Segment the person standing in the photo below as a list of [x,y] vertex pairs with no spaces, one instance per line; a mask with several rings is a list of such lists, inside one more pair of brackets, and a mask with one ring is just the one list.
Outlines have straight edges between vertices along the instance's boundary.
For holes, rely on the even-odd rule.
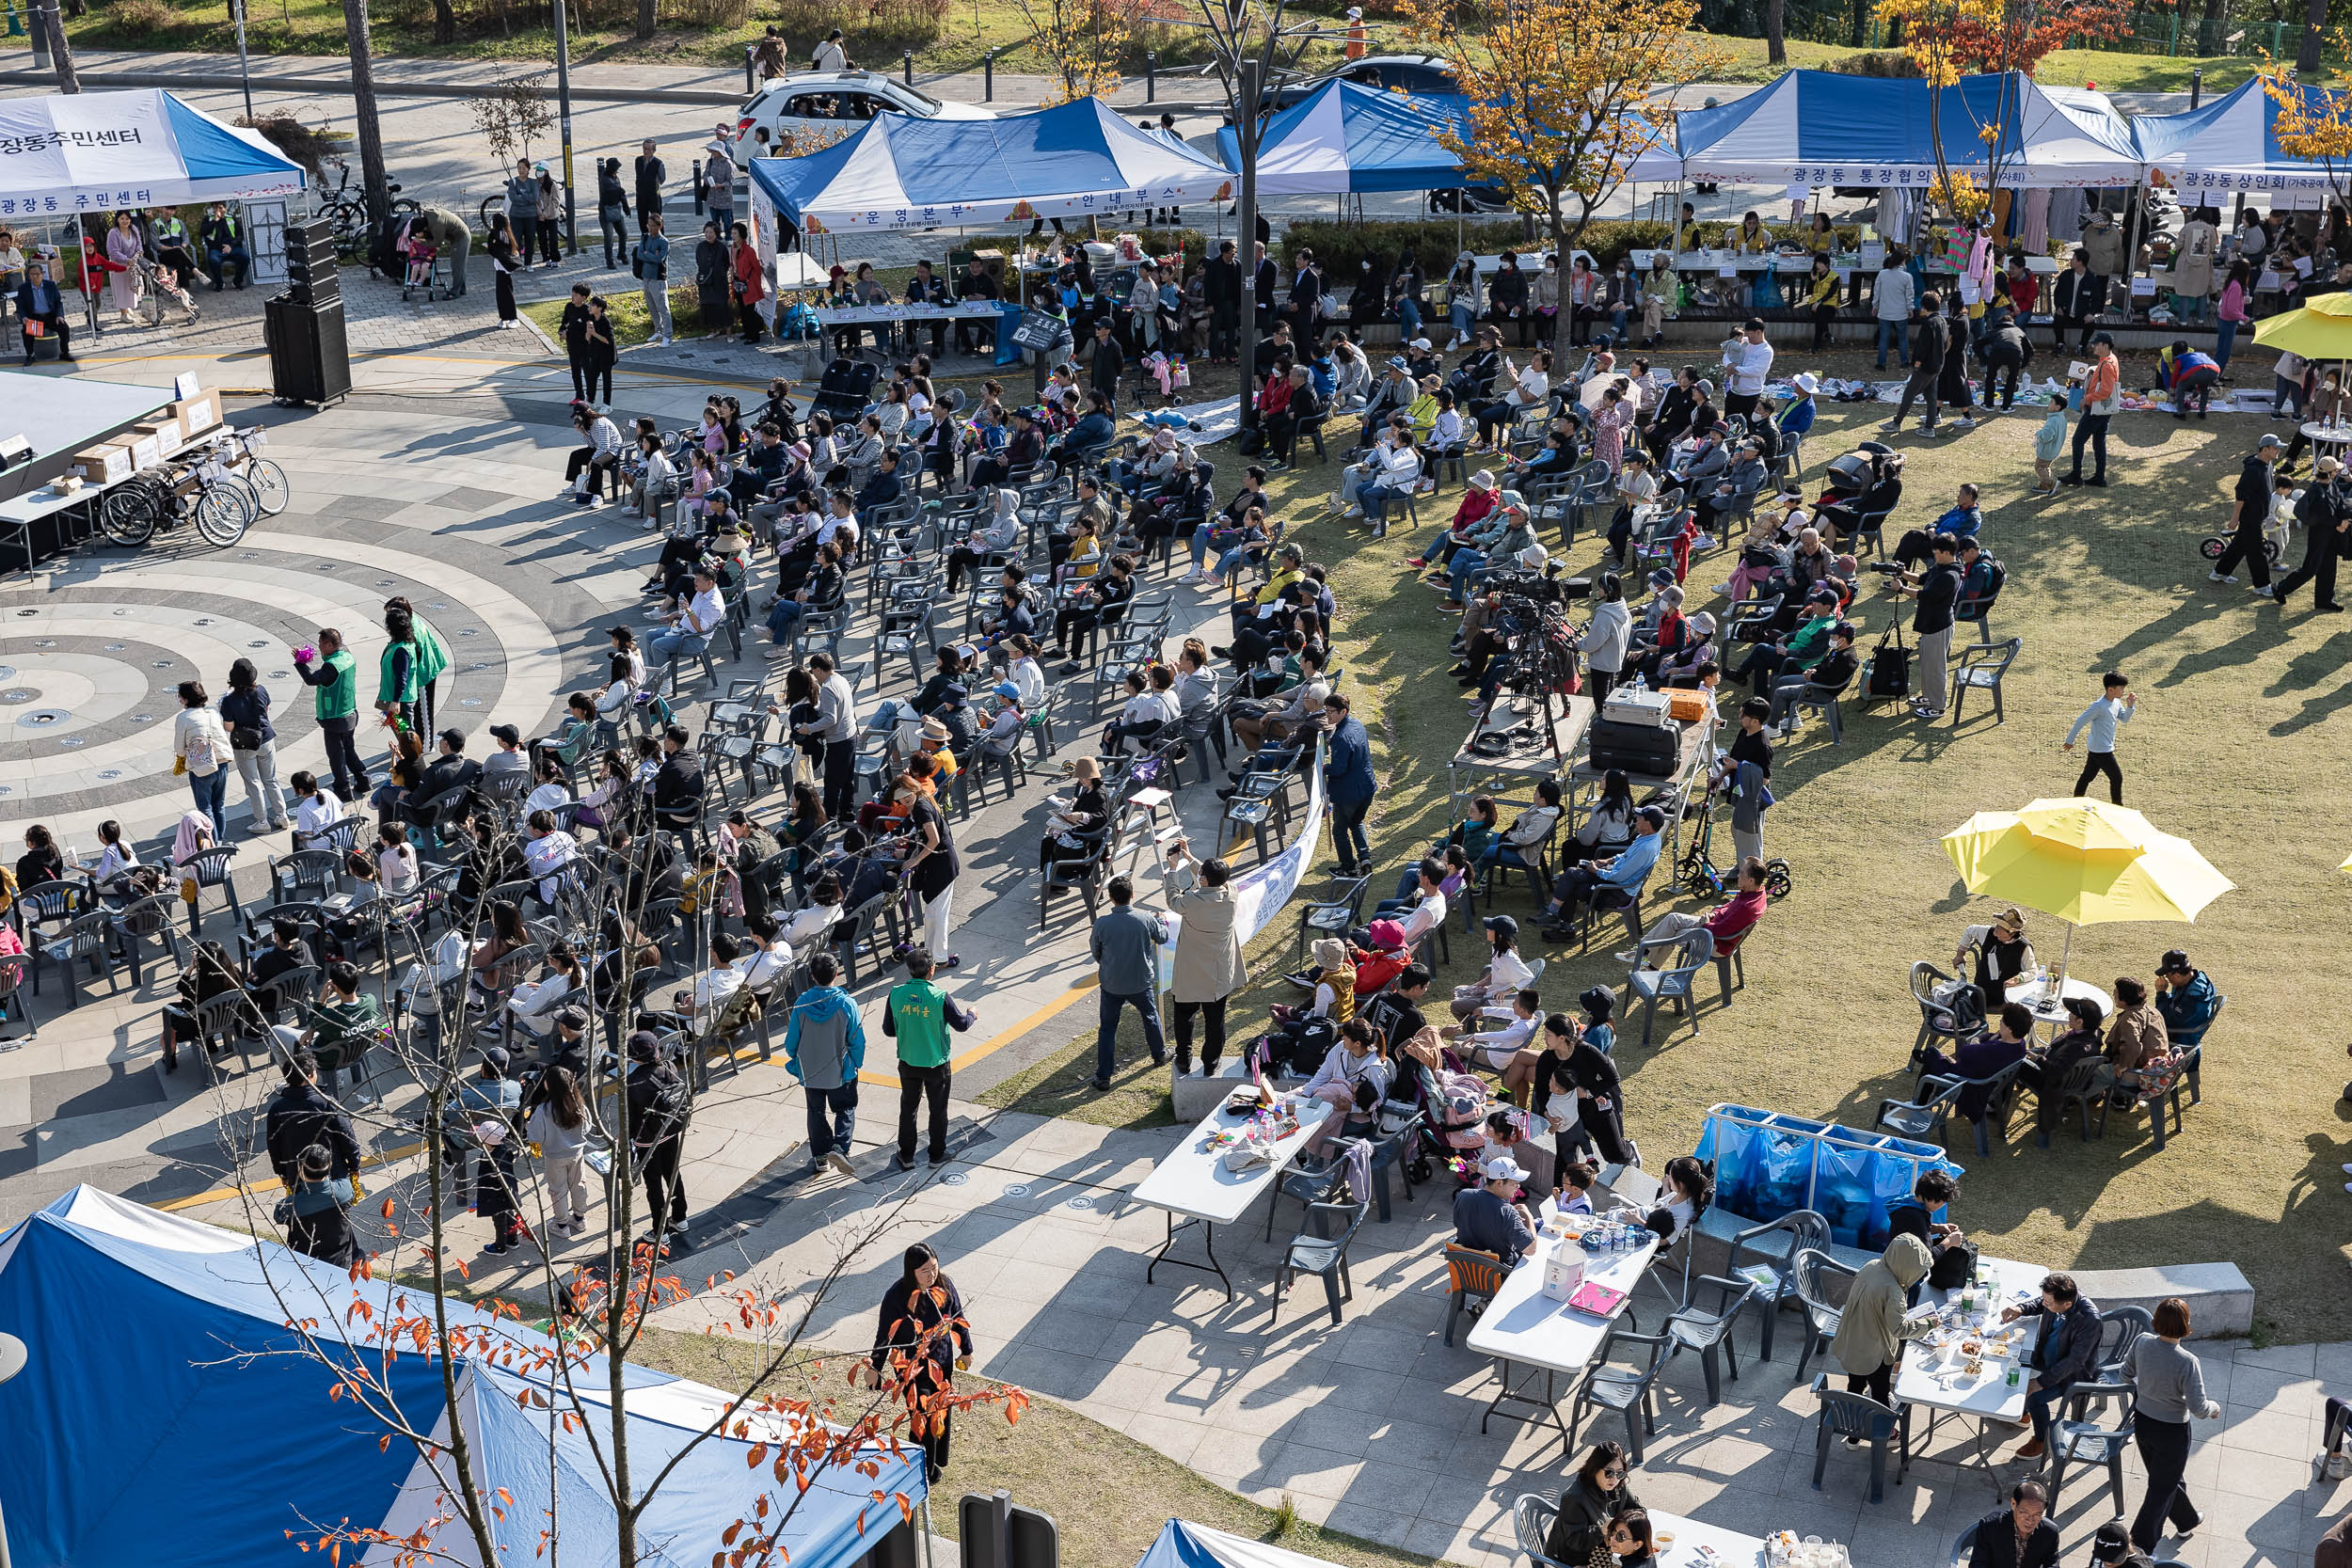
[[339,799],[349,801],[366,799],[370,788],[368,771],[356,745],[358,716],[355,660],[337,627],[321,627],[315,659],[303,656],[312,650],[297,650],[294,661],[298,675],[314,691],[314,714],[326,741],[334,792]]
[[1774,350],[1767,340],[1765,323],[1759,318],[1750,317],[1743,323],[1739,341],[1724,349],[1722,359],[1726,374],[1724,411],[1726,418],[1742,418],[1753,421],[1773,361]]
[[706,340],[715,340],[726,334],[731,286],[731,253],[716,220],[706,220],[694,254],[699,316]]
[[358,1261],[360,1249],[347,1212],[355,1198],[349,1179],[333,1175],[334,1156],[325,1145],[313,1144],[305,1148],[298,1158],[296,1177],[288,1186],[289,1220],[285,1230],[288,1249],[346,1270]]
[[1863,1267],[1853,1278],[1829,1354],[1847,1373],[1847,1392],[1862,1394],[1891,1407],[1893,1380],[1903,1339],[1910,1336],[1905,1319],[1911,1289],[1929,1275],[1932,1260],[1928,1244],[1913,1234],[1895,1234],[1879,1258]]
[[919,947],[905,958],[909,977],[888,992],[883,1014],[883,1032],[896,1041],[901,1094],[898,1113],[897,1164],[899,1170],[913,1169],[916,1136],[916,1111],[929,1101],[927,1160],[935,1167],[947,1160],[947,1105],[952,1085],[948,1030],[967,1031],[976,1018],[974,1011],[946,993],[933,980],[932,954]]
[[679,1164],[691,1099],[684,1079],[662,1058],[659,1038],[649,1031],[640,1030],[630,1036],[626,1049],[630,1065],[626,1086],[630,1141],[638,1170],[646,1193],[649,1237],[658,1253],[666,1250],[670,1235],[685,1230],[688,1208]]
[[[895,799],[906,809],[909,832],[914,847],[900,874],[924,905],[924,941],[930,958],[941,969],[952,970],[960,965],[960,956],[948,950],[954,890],[961,869],[960,858],[945,816],[932,794],[910,773],[899,775],[894,784]],[[925,720],[926,738],[937,720]],[[938,734],[947,733],[942,723]]]
[[1222,859],[1195,862],[1186,839],[1179,837],[1168,852],[1168,905],[1180,923],[1169,991],[1173,1011],[1176,1075],[1191,1071],[1193,1023],[1196,1013],[1203,1015],[1205,1034],[1200,1060],[1203,1077],[1215,1077],[1225,1048],[1228,998],[1246,981],[1246,962],[1237,928],[1239,910],[1231,882],[1231,869]]
[[820,651],[808,658],[807,667],[818,682],[814,719],[796,725],[796,733],[821,746],[822,804],[827,818],[846,821],[855,805],[854,749],[855,700],[848,682],[836,671],[833,655]]
[[627,222],[629,205],[628,194],[619,179],[620,164],[618,158],[606,158],[599,163],[597,172],[598,220],[607,271],[619,265],[618,258],[628,255]]
[[649,346],[660,347],[672,343],[674,332],[666,281],[667,258],[670,249],[661,214],[658,212],[641,220],[642,236],[631,255],[631,271],[638,280],[654,330]]
[[1140,1015],[1154,1067],[1167,1064],[1168,1057],[1155,1002],[1157,948],[1169,938],[1165,917],[1133,908],[1134,886],[1127,875],[1114,876],[1106,886],[1111,907],[1093,923],[1089,950],[1098,966],[1100,995],[1095,1072],[1089,1084],[1096,1093],[1107,1093],[1115,1062],[1117,1032],[1123,1009],[1132,1005]]
[[233,663],[228,676],[229,688],[219,701],[220,721],[230,733],[233,759],[242,780],[254,831],[287,829],[288,816],[278,775],[275,728],[269,718],[270,693],[259,681],[258,672],[249,659],[240,658]]
[[559,332],[564,347],[576,402],[590,400],[590,305],[592,291],[585,281],[573,284],[559,319]]
[[638,221],[641,236],[651,231],[650,220],[662,214],[662,187],[666,175],[665,166],[657,153],[655,139],[647,138],[642,142],[640,153],[634,161],[633,168]]
[[847,1155],[852,1142],[858,1099],[858,1077],[866,1042],[856,1005],[835,982],[839,969],[831,952],[819,952],[809,960],[809,988],[793,1003],[785,1042],[787,1070],[801,1083],[805,1099],[810,1160],[803,1174],[813,1174],[821,1163],[846,1177],[854,1175]]
[[758,307],[765,298],[764,271],[759,255],[751,243],[748,225],[736,221],[731,227],[733,242],[730,253],[733,290],[743,341],[748,344],[759,342],[764,331],[764,322]]
[[513,235],[518,262],[525,267],[531,264],[539,224],[541,193],[538,180],[528,157],[516,159],[514,176],[506,182],[506,214]]
[[2125,1377],[2134,1388],[2134,1437],[2147,1478],[2147,1490],[2130,1528],[2130,1543],[2143,1552],[2154,1552],[2162,1524],[2169,1518],[2177,1533],[2185,1535],[2201,1526],[2202,1516],[2189,1498],[2183,1479],[2190,1452],[2190,1418],[2211,1420],[2220,1417],[2220,1406],[2208,1397],[2199,1358],[2183,1345],[2192,1326],[2189,1307],[2182,1298],[2161,1300],[2153,1311],[2152,1330],[2137,1338],[2125,1359]]
[[177,689],[182,707],[174,721],[175,773],[188,777],[196,806],[210,821],[216,844],[226,842],[225,800],[227,782],[233,756],[231,738],[217,713],[209,705],[210,698],[201,682],[182,682]]
[[[2106,434],[2119,402],[2121,362],[2115,356],[2112,336],[2103,330],[2090,339],[2091,371],[2083,389],[2083,414],[2076,427],[2072,447],[2072,469],[2060,483],[2106,487]],[[2085,444],[2091,445],[2095,462],[2095,471],[2087,481],[2081,472]]]
[[564,1065],[549,1066],[539,1080],[539,1089],[546,1097],[532,1109],[525,1128],[525,1137],[540,1148],[542,1175],[547,1188],[552,1233],[574,1238],[585,1228],[588,1190],[585,1175],[585,1156],[591,1130],[584,1102],[572,1070]]
[[1899,580],[1896,592],[1917,599],[1913,628],[1918,643],[1919,672],[1916,699],[1911,710],[1915,717],[1932,721],[1943,715],[1947,700],[1947,665],[1956,610],[1963,579],[1957,562],[1959,541],[1948,533],[1938,533],[1931,543],[1932,563],[1915,584]]
[[1915,282],[1904,264],[1900,248],[1889,247],[1884,264],[1875,276],[1873,287],[1873,312],[1876,323],[1876,370],[1885,370],[1890,338],[1894,341],[1898,363],[1909,364],[1910,356],[1910,321],[1915,301]]
[[1333,842],[1341,877],[1351,877],[1370,872],[1372,862],[1364,823],[1377,789],[1367,732],[1362,722],[1352,716],[1349,699],[1341,692],[1327,693],[1322,705],[1328,730],[1325,766],[1326,793],[1330,804]]
[[1234,241],[1222,241],[1216,256],[1206,266],[1205,298],[1210,310],[1209,355],[1212,363],[1237,363],[1242,300],[1241,268]]
[[2070,729],[2062,749],[2071,752],[2087,728],[2090,734],[2085,764],[2074,788],[2074,797],[2082,798],[2095,775],[2106,774],[2113,804],[2122,804],[2122,774],[2113,751],[2119,724],[2129,722],[2136,713],[2137,694],[2127,691],[2128,680],[2121,673],[2109,672],[2103,678],[2103,695],[2080,715]]
[[850,65],[843,40],[845,37],[841,28],[834,27],[814,50],[811,58],[812,70],[821,72],[837,72],[849,71]]
[[923,1448],[929,1484],[938,1484],[949,1457],[952,1378],[955,1370],[969,1370],[974,1354],[973,1338],[959,1291],[941,1267],[935,1250],[923,1243],[906,1249],[900,1277],[883,1297],[866,1380],[875,1387],[895,1389],[908,1402],[911,1434]]
[[1940,294],[1931,291],[1919,296],[1911,340],[1910,374],[1903,389],[1897,415],[1878,427],[1885,434],[1898,434],[1915,399],[1924,398],[1925,407],[1919,434],[1934,436],[1940,410],[1940,388],[1944,360],[1951,351],[1950,329]]
[[2258,442],[2255,451],[2245,460],[2235,489],[2230,523],[2231,544],[2209,573],[2209,582],[2235,583],[2234,570],[2242,561],[2253,580],[2253,591],[2265,597],[2272,596],[2264,531],[2273,506],[2273,478],[2282,443],[2276,434],[2265,434]]
[[514,292],[513,274],[522,261],[517,252],[514,227],[505,214],[492,214],[490,220],[490,230],[485,248],[493,263],[495,295],[501,329],[516,329],[518,325],[518,313]]
[[2313,478],[2296,505],[2296,515],[2305,533],[2305,553],[2299,565],[2276,584],[2272,596],[2282,605],[2307,581],[2313,585],[2316,611],[2340,612],[2343,607],[2336,601],[2335,588],[2338,562],[2344,547],[2345,531],[2352,526],[2352,499],[2346,496],[2338,459],[2324,455],[2315,461]]
[[705,148],[708,155],[703,165],[706,212],[720,226],[723,232],[730,231],[734,223],[734,185],[737,173],[725,125],[714,126],[713,138]]

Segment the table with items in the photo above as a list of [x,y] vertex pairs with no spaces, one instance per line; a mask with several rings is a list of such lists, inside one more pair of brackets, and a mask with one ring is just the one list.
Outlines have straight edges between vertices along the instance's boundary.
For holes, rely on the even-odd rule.
[[[1480,1426],[1499,1411],[1518,1419],[1547,1418],[1561,1431],[1564,1448],[1571,1435],[1558,1409],[1563,1376],[1572,1385],[1599,1354],[1656,1252],[1660,1238],[1644,1225],[1589,1215],[1561,1214],[1547,1197],[1535,1243],[1512,1271],[1466,1339],[1469,1350],[1494,1358],[1499,1386]],[[1524,1406],[1523,1415],[1505,1406]]]
[[[1238,1090],[1193,1129],[1134,1191],[1138,1203],[1166,1212],[1168,1233],[1147,1268],[1147,1284],[1161,1262],[1216,1274],[1225,1286],[1229,1302],[1235,1296],[1233,1283],[1213,1254],[1215,1227],[1236,1222],[1291,1164],[1335,1109],[1328,1101],[1280,1093],[1253,1111],[1241,1108],[1246,1098],[1258,1092],[1254,1086]],[[1205,1262],[1168,1256],[1178,1234],[1197,1224],[1203,1233]]]
[[2031,1320],[2003,1324],[2001,1315],[2006,1308],[2029,1307],[2039,1300],[2042,1267],[1980,1256],[1971,1281],[1946,1291],[1928,1287],[1906,1321],[1918,1334],[1906,1346],[1893,1392],[1895,1404],[1929,1411],[1929,1425],[1916,1440],[1923,1450],[1943,1420],[1956,1417],[1974,1421],[1976,1463],[1999,1490],[1993,1449],[2025,1419],[2026,1390],[2032,1375],[2028,1365],[2038,1323]]

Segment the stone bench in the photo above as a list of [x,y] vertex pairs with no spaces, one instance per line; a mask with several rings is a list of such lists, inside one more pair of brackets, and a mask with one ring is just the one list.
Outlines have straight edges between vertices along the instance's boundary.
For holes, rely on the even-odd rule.
[[2163,1299],[2178,1296],[2190,1307],[2193,1338],[2241,1337],[2251,1333],[2255,1303],[2250,1284],[2237,1266],[2228,1261],[2072,1272],[2079,1289],[2104,1311],[2129,1305],[2151,1310]]

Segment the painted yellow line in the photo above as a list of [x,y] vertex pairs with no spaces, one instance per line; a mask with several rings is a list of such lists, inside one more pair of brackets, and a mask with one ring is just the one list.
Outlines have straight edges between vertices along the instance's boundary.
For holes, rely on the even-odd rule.
[[[1071,986],[1065,992],[984,1041],[949,1060],[951,1070],[964,1069],[1022,1037],[1035,1028],[1067,1009],[1096,989],[1099,979],[1091,976]],[[860,1082],[884,1087],[897,1087],[900,1082],[895,1074],[873,1071],[860,1071]]]
[[[151,1206],[161,1212],[170,1212],[236,1197],[241,1189],[233,1185]],[[408,1158],[421,1153],[424,1146],[420,1143],[393,1148],[362,1160],[362,1167],[375,1166]],[[246,1190],[258,1196],[283,1190],[279,1179],[273,1177],[256,1181]]]

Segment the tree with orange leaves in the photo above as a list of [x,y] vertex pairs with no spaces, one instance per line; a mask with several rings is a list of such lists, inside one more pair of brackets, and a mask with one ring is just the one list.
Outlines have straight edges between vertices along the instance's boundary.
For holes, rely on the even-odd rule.
[[[1467,129],[1438,128],[1435,138],[1461,162],[1466,183],[1497,188],[1515,208],[1536,216],[1563,261],[1638,158],[1672,136],[1671,90],[1721,68],[1724,56],[1713,46],[1692,40],[1695,0],[1522,0],[1481,10],[1478,27],[1457,25],[1463,0],[1406,0],[1406,31],[1449,52],[1467,100]],[[1556,325],[1564,352],[1571,314],[1563,309]]]
[[[2332,69],[2325,81],[2303,81],[2295,66],[2270,59],[2257,77],[2277,111],[2272,121],[2273,134],[2283,155],[2321,166],[2337,202],[2352,204],[2352,77],[2341,68]],[[2335,51],[2341,56],[2347,40],[2341,32],[2334,38]]]

